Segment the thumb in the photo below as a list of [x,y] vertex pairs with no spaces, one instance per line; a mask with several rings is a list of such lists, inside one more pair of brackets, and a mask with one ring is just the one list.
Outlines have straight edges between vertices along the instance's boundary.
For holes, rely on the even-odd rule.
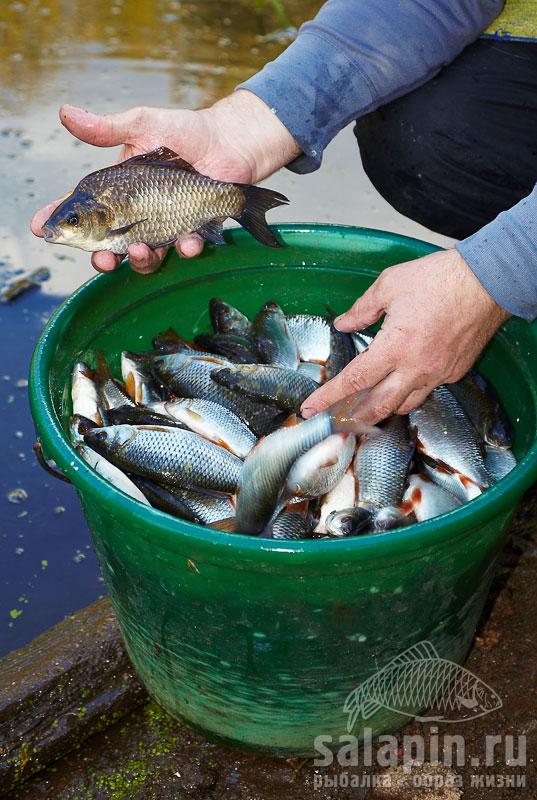
[[358,331],[366,327],[375,323],[381,317],[385,310],[386,304],[384,299],[375,282],[361,297],[357,299],[351,308],[343,314],[337,317],[334,321],[334,325],[339,331],[346,332]]
[[121,113],[99,115],[71,105],[62,105],[59,114],[61,122],[67,130],[80,140],[96,146],[105,147],[120,145],[132,141],[139,121],[139,110],[135,108]]

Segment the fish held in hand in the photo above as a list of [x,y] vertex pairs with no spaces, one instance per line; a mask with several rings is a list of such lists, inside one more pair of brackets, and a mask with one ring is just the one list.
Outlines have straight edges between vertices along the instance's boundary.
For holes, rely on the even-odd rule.
[[226,244],[222,231],[222,221],[233,218],[263,244],[273,247],[282,246],[268,226],[265,217],[266,211],[289,202],[286,197],[275,191],[245,184],[220,182],[203,175],[167,147],[159,147],[153,151],[135,156],[119,164],[96,171],[83,178],[72,193],[53,212],[42,228],[45,242],[66,245],[89,251],[105,250],[120,254],[126,253],[130,245],[141,241],[153,248],[170,244],[182,235],[196,232],[214,244]]

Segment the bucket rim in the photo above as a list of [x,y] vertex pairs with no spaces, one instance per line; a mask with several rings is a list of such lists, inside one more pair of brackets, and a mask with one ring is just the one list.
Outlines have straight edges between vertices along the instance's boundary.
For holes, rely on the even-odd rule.
[[[109,282],[120,280],[123,273],[130,268],[126,259],[115,271],[94,276],[84,283],[61,304],[46,324],[34,350],[29,373],[29,393],[31,412],[46,458],[52,458],[80,493],[99,494],[101,507],[112,512],[136,516],[138,522],[147,523],[150,538],[156,545],[170,550],[174,544],[188,539],[200,549],[214,553],[227,553],[230,548],[250,561],[264,562],[275,560],[282,564],[340,563],[344,561],[411,556],[415,551],[441,545],[448,540],[459,536],[462,526],[468,535],[498,515],[513,510],[519,498],[537,478],[537,438],[517,465],[509,474],[479,497],[446,514],[384,534],[367,534],[340,540],[326,540],[276,541],[245,534],[232,534],[185,521],[143,504],[120,491],[91,469],[73,447],[54,408],[50,391],[49,376],[45,368],[46,355],[62,336],[66,323],[70,320],[72,306],[99,294]],[[288,223],[271,226],[285,240],[296,234],[330,232],[372,237],[387,242],[405,243],[422,250],[423,255],[442,249],[419,239],[377,229],[346,225],[306,223]],[[227,241],[238,242],[248,235],[241,229],[233,228],[225,231]],[[537,415],[537,387],[530,384],[529,388]]]

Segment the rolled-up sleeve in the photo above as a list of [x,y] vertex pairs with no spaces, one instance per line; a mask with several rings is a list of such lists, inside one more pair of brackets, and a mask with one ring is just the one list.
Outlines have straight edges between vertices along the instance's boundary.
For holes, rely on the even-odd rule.
[[257,74],[236,88],[252,91],[269,106],[298,142],[304,153],[288,166],[301,174],[319,168],[325,147],[346,124],[425,83],[482,33],[503,7],[503,0],[327,0],[315,19],[301,26],[297,39],[274,61],[269,63]]

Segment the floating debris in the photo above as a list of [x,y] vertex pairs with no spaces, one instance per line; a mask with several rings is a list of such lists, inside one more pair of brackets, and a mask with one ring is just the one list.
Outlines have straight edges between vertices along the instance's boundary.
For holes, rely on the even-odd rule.
[[65,512],[65,507],[60,505],[58,506],[57,506],[53,509],[53,513],[57,515],[61,514]]
[[20,487],[10,490],[7,494],[7,498],[10,503],[14,504],[18,504],[24,501],[28,498],[28,494],[24,488]]
[[50,277],[50,272],[47,268],[42,267],[29,274],[27,277],[20,278],[10,283],[4,288],[0,294],[0,302],[6,303],[11,302],[24,294],[28,291],[39,286]]

